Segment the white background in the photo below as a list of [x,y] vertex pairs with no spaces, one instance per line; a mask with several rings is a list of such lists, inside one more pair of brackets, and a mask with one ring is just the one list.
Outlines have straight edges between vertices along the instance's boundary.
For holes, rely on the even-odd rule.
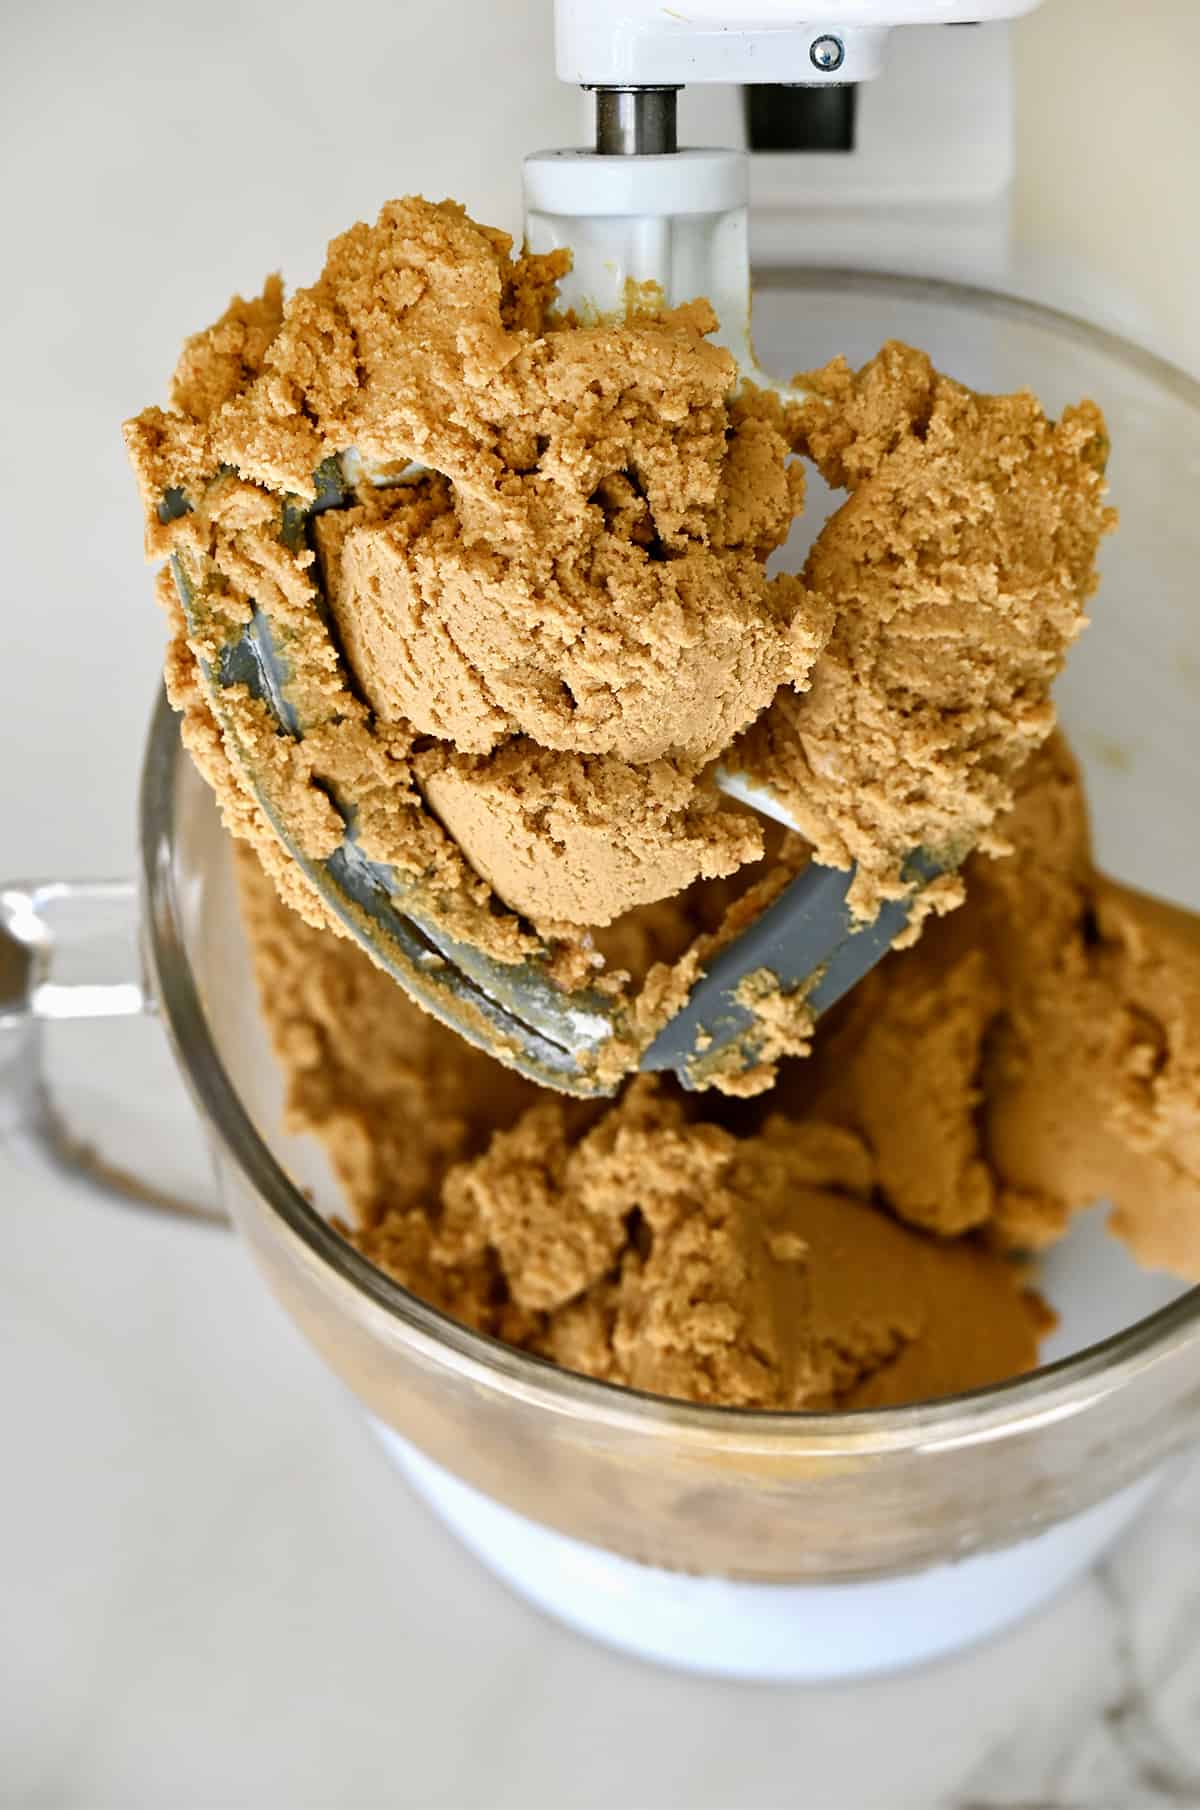
[[[1195,1641],[1200,1481],[1194,1476],[1112,1565],[1031,1626],[953,1663],[904,1678],[825,1690],[719,1686],[658,1674],[584,1645],[507,1596],[412,1499],[227,1237],[106,1210],[3,1168],[0,1292],[0,1800],[13,1805],[194,1805],[833,1806],[1200,1803],[1200,1668]],[[515,228],[519,155],[576,136],[577,101],[552,80],[548,3],[511,0],[178,7],[10,3],[0,39],[3,656],[0,660],[0,814],[12,873],[131,872],[134,781],[162,645],[118,423],[163,392],[179,339],[274,267],[306,280],[331,233],[407,189],[460,196],[478,215]],[[1196,220],[1200,12],[1189,0],[1052,0],[1016,32],[1019,83],[1018,278],[1200,370]]]

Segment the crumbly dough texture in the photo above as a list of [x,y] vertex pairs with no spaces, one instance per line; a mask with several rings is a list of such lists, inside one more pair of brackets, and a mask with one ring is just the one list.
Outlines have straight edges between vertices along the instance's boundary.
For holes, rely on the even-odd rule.
[[886,1405],[984,1385],[1032,1366],[1046,1312],[1011,1259],[969,1241],[950,1245],[904,1227],[876,1200],[873,1157],[864,1139],[831,1123],[773,1120],[759,1133],[706,1120],[671,1084],[641,1078],[604,1108],[554,1098],[476,1053],[412,1006],[356,949],[309,929],[285,907],[249,852],[239,870],[263,1007],[286,1078],[290,1127],[317,1132],[328,1151],[352,1212],[351,1234],[362,1252],[423,1298],[471,1325],[589,1375],[686,1400],[768,1408]]
[[[446,930],[513,964],[545,949],[562,984],[597,983],[628,1009],[596,1067],[606,1080],[628,1069],[698,971],[697,949],[637,987],[601,955],[597,931],[649,903],[736,874],[761,898],[763,827],[714,791],[711,762],[722,754],[780,791],[820,860],[858,864],[852,904],[865,917],[900,888],[904,859],[918,845],[956,856],[989,838],[1021,762],[1051,729],[1050,681],[1082,621],[1096,544],[1111,518],[1103,503],[1104,424],[1089,403],[1049,423],[1032,397],[981,398],[936,374],[923,354],[892,344],[858,374],[838,363],[808,380],[812,399],[797,409],[749,388],[732,397],[733,363],[711,340],[707,303],[594,327],[556,319],[551,308],[566,256],[512,258],[507,236],[471,221],[458,205],[407,198],[333,241],[320,279],[285,302],[278,278],[184,346],[167,409],[147,408],[125,431],[144,497],[150,556],[169,556],[197,596],[190,628],[172,602],[168,681],[189,744],[226,812],[309,920],[339,929],[274,839],[271,816],[307,856],[327,856],[351,812],[362,851],[419,885]],[[257,608],[282,652],[300,737],[280,736],[262,703],[232,687],[213,718],[197,670],[238,637]],[[802,506],[805,458],[851,494],[819,534],[804,575],[767,576],[766,562]],[[288,533],[288,504],[313,498],[321,462],[349,454],[386,487],[359,480],[349,506],[315,515],[306,537]],[[766,1052],[800,1047],[803,1011],[762,992]],[[926,891],[920,912],[947,909],[962,892],[953,875]],[[720,1085],[767,1087],[777,1064],[768,1053],[752,1076]]]
[[525,912],[536,920],[607,926],[632,908],[684,891],[694,879],[721,877],[761,857],[764,842],[757,817],[730,807],[713,789],[696,787],[695,775],[668,758],[637,765],[594,756],[552,753],[517,739],[488,757],[466,756],[438,749],[422,752],[415,764],[423,795],[455,840],[471,852],[472,865],[501,898],[521,898]]
[[[1200,1279],[1200,920],[1118,887],[1093,870],[1079,773],[1057,736],[1021,773],[1015,806],[998,826],[1011,854],[969,861],[965,908],[928,927],[916,947],[894,953],[815,1029],[811,1056],[788,1062],[769,1100],[704,1103],[666,1081],[638,1079],[609,1107],[550,1098],[425,1019],[357,950],[304,927],[246,853],[238,870],[263,1007],[287,1080],[289,1122],[323,1140],[347,1196],[355,1243],[407,1287],[473,1326],[595,1377],[690,1400],[773,1408],[886,1406],[982,1386],[1031,1367],[1047,1316],[1013,1258],[1061,1237],[1074,1213],[1103,1196],[1115,1202],[1110,1225],[1141,1261]],[[670,954],[721,907],[701,889],[626,922],[613,951],[636,967]]]
[[[566,257],[511,259],[507,237],[471,222],[459,206],[410,198],[332,242],[321,280],[283,305],[277,280],[186,345],[167,410],[147,409],[126,430],[145,500],[150,554],[172,554],[204,593],[214,633],[189,636],[192,655],[209,660],[243,627],[253,600],[283,643],[306,745],[277,760],[271,802],[317,853],[335,831],[328,791],[366,818],[378,856],[413,872],[439,868],[447,895],[472,885],[413,782],[413,743],[436,737],[464,833],[498,795],[545,787],[561,763],[564,795],[579,795],[586,820],[578,832],[567,808],[541,833],[545,870],[480,858],[512,907],[543,928],[601,921],[573,883],[579,861],[594,860],[618,910],[699,875],[728,872],[761,850],[751,821],[725,812],[703,778],[706,766],[785,684],[803,684],[831,626],[828,609],[789,574],[768,579],[764,566],[802,504],[803,476],[778,426],[730,399],[733,361],[704,337],[716,323],[706,304],[606,327],[555,326],[546,313]],[[415,461],[427,471],[382,489],[360,482],[355,505],[315,517],[310,545],[288,548],[279,531],[283,498],[312,499],[318,466],[352,450],[360,468],[393,480]],[[266,727],[247,698],[232,739],[260,755]],[[630,820],[628,798],[665,799],[671,804]],[[167,494],[189,505],[173,522],[159,519]],[[529,819],[513,802],[507,818],[516,833]]]
[[[333,241],[321,279],[286,302],[277,278],[184,346],[166,410],[147,409],[126,431],[145,500],[149,554],[170,559],[195,596],[188,622],[165,570],[159,588],[172,627],[166,677],[187,745],[241,843],[239,879],[263,1007],[286,1079],[289,1122],[324,1141],[347,1200],[347,1236],[403,1285],[471,1326],[605,1380],[688,1400],[782,1409],[877,1406],[944,1396],[1029,1369],[1047,1316],[1016,1257],[1060,1237],[1077,1209],[1109,1195],[1112,1228],[1141,1259],[1200,1281],[1200,924],[1095,873],[1077,772],[1053,725],[1049,686],[1085,618],[1104,506],[1105,426],[1090,402],[1049,422],[1032,396],[976,396],[897,343],[855,373],[839,360],[810,377],[800,406],[734,383],[707,304],[588,327],[552,315],[565,257],[525,258],[454,204],[405,200]],[[563,984],[591,981],[627,1007],[600,1071],[616,1079],[685,996],[705,961],[811,858],[856,869],[852,905],[865,918],[898,892],[911,850],[966,862],[966,903],[888,959],[820,1024],[764,971],[744,991],[764,1030],[761,1064],[706,1104],[664,1080],[636,1079],[611,1106],[551,1099],[423,1015],[337,929],[271,826],[315,858],[339,845],[348,811],[365,853],[420,881],[449,929],[513,963],[545,948]],[[217,721],[202,676],[257,610],[270,622],[300,735],[284,736],[248,691],[224,693]],[[768,577],[766,563],[803,505],[805,459],[848,498],[818,534],[803,575]],[[714,791],[717,756],[777,790],[804,833],[782,837]],[[294,505],[314,499],[319,467],[350,459],[354,494],[294,532]],[[961,903],[964,877],[928,888],[918,918]]]
[[[936,372],[925,354],[893,342],[856,374],[841,359],[803,379],[813,398],[789,418],[789,441],[813,460],[828,483],[851,494],[815,539],[803,581],[833,612],[835,628],[803,696],[782,693],[739,745],[733,758],[780,795],[821,860],[837,867],[858,864],[852,900],[867,917],[891,894],[910,851],[921,847],[955,860],[972,847],[987,846],[995,817],[1011,803],[1013,777],[1054,724],[1050,685],[1085,622],[1084,605],[1097,584],[1094,562],[1098,540],[1116,521],[1103,500],[1108,443],[1102,415],[1090,401],[1068,409],[1052,424],[1032,395],[982,396]],[[960,896],[958,887],[943,884],[935,904],[943,911]]]
[[1074,1213],[1100,1198],[1114,1202],[1109,1225],[1143,1264],[1200,1282],[1200,917],[1122,887],[1094,870],[1079,772],[1063,740],[1055,735],[1018,776],[1015,808],[999,825],[1009,856],[969,861],[967,907],[928,928],[915,948],[891,956],[861,983],[822,1030],[811,1063],[791,1065],[771,1101],[778,1110],[821,1114],[869,1139],[892,1211],[907,1222],[943,1236],[979,1229],[1000,1247],[1042,1249],[1062,1234]]

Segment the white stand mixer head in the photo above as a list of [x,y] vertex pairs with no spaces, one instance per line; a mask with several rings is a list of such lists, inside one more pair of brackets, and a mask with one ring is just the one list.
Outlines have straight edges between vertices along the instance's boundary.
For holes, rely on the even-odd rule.
[[570,247],[574,268],[559,292],[582,316],[621,314],[628,307],[630,286],[653,284],[669,306],[703,295],[713,303],[721,323],[717,339],[735,354],[743,374],[768,383],[755,369],[749,339],[748,168],[744,154],[729,150],[676,150],[676,91],[689,82],[843,87],[878,75],[885,42],[892,27],[999,20],[1033,10],[1039,0],[815,0],[801,12],[793,0],[688,0],[687,8],[666,8],[657,0],[555,0],[556,61],[559,77],[596,92],[596,148],[537,152],[524,161],[525,241],[534,253]]
[[1034,10],[1040,0],[817,0],[799,9],[793,0],[688,0],[686,7],[669,8],[653,0],[555,0],[556,64],[559,79],[585,86],[625,88],[702,82],[810,84],[858,82],[879,75],[889,29],[907,25],[975,23],[1013,18]]

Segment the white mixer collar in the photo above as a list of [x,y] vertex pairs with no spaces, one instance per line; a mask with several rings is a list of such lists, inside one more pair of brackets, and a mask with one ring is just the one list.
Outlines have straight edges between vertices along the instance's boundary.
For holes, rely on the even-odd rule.
[[522,167],[527,213],[580,217],[683,216],[717,214],[748,205],[748,169],[746,155],[734,149],[694,148],[657,156],[617,157],[570,149],[540,151],[527,156]]

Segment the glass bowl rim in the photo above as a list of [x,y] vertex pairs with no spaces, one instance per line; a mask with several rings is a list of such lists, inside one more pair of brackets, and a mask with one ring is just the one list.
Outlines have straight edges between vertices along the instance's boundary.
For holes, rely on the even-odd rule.
[[[201,1112],[251,1187],[335,1284],[364,1298],[426,1353],[486,1386],[568,1417],[639,1433],[669,1432],[674,1440],[755,1452],[817,1457],[952,1447],[1003,1437],[1074,1414],[1189,1344],[1200,1346],[1200,1286],[1104,1339],[1030,1373],[968,1393],[900,1407],[832,1412],[771,1411],[695,1404],[645,1393],[575,1373],[470,1328],[426,1303],[376,1268],[337,1233],[294,1185],[256,1129],[221,1060],[186,950],[172,858],[182,748],[174,713],[160,690],[146,743],[139,806],[143,938],[159,1004],[182,1070]],[[1200,413],[1200,382],[1150,351],[1071,314],[1002,292],[945,280],[824,266],[756,272],[755,288],[816,290],[834,285],[846,292],[941,301],[1064,333],[1134,370]]]

